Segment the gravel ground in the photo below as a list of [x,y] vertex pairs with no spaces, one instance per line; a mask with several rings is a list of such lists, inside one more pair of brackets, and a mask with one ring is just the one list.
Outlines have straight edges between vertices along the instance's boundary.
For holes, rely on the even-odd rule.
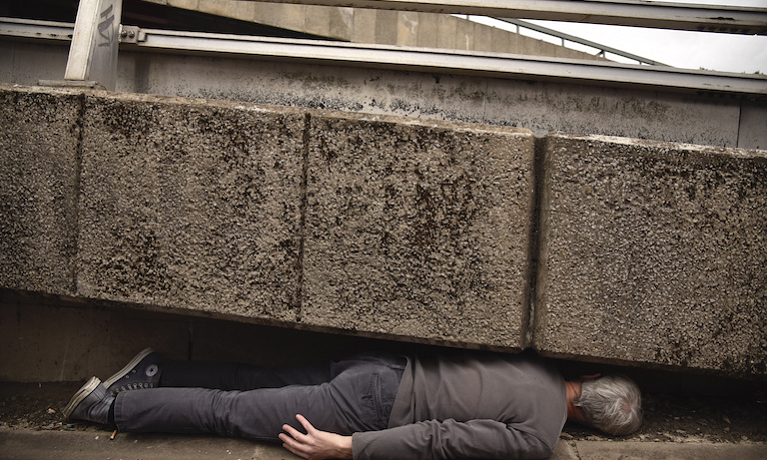
[[[728,398],[704,396],[692,394],[648,393],[644,395],[645,424],[640,431],[631,436],[620,439],[662,442],[767,442],[767,403],[758,401],[766,399],[763,394],[746,394]],[[83,382],[45,383],[0,383],[0,429],[104,431],[106,427],[83,422],[68,422],[63,419],[62,410]],[[563,439],[582,440],[602,440],[608,438],[594,431],[575,425],[568,424],[562,435]]]

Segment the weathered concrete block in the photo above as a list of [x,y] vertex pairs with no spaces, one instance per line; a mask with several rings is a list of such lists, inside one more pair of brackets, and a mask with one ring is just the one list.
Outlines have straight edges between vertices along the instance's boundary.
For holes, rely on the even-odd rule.
[[555,355],[672,366],[737,374],[767,374],[767,189],[767,153],[759,151],[723,149],[592,136],[550,135],[546,140],[546,161],[542,218],[543,243],[535,309],[534,344],[539,351]]
[[63,294],[74,294],[74,259],[76,248],[77,212],[77,153],[80,131],[78,120],[82,102],[76,93],[25,88],[13,88],[8,85],[0,85],[0,287]]
[[302,176],[304,114],[289,109],[275,110],[217,102],[131,95],[113,96],[87,96],[83,139],[80,262],[78,293],[83,296],[199,310],[266,319],[293,320],[297,300],[299,273],[299,234]]
[[533,184],[534,139],[530,131],[443,123],[413,123],[374,117],[338,117],[329,115],[312,118],[307,183],[307,200],[302,323],[422,341],[515,348],[523,346],[527,317],[526,296]]

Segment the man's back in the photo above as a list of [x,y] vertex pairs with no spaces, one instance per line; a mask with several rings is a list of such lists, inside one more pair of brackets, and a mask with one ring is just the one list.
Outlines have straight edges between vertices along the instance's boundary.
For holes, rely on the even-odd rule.
[[389,423],[390,429],[382,432],[355,434],[355,458],[407,458],[420,451],[420,458],[539,458],[548,456],[553,450],[566,419],[566,398],[564,381],[553,366],[531,354],[510,355],[462,352],[448,355],[411,358],[403,376]]

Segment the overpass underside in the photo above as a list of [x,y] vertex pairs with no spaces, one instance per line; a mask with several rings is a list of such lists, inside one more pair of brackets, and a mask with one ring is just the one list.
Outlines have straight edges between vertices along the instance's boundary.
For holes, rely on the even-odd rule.
[[[0,99],[0,197],[0,335],[4,349],[0,380],[73,380],[109,371],[146,344],[168,349],[172,354],[269,360],[275,342],[344,351],[371,343],[343,340],[338,337],[376,338],[405,343],[515,351],[531,347],[550,357],[763,379],[767,376],[767,153],[767,80],[763,77],[561,60],[522,59],[493,53],[451,54],[457,59],[436,67],[428,59],[444,59],[445,53],[402,54],[368,63],[360,56],[388,49],[370,46],[345,61],[313,50],[303,57],[216,49],[188,48],[189,38],[150,33],[143,43],[124,44],[119,54],[117,92],[45,86],[63,75],[68,50],[66,41],[12,38],[0,42]],[[331,336],[292,335],[291,329],[335,334]],[[287,332],[275,334],[253,325],[280,326]],[[33,371],[19,363],[30,358],[42,364]],[[335,53],[362,49],[351,45],[332,48]],[[205,318],[228,324],[212,328]]]

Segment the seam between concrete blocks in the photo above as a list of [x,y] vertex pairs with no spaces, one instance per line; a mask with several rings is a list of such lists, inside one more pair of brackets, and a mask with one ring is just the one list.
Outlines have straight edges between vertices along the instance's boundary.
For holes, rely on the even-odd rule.
[[534,137],[534,150],[532,170],[533,182],[531,220],[530,224],[528,254],[528,281],[525,298],[526,306],[526,316],[523,320],[525,327],[522,348],[535,347],[535,334],[538,285],[542,260],[541,252],[544,245],[542,240],[543,234],[542,229],[543,193],[545,174],[544,166],[545,160],[545,138]]
[[80,271],[80,263],[79,256],[81,252],[81,214],[80,210],[83,193],[81,185],[81,178],[83,155],[84,129],[84,120],[86,109],[86,96],[83,91],[76,97],[79,104],[78,110],[75,122],[75,129],[77,129],[77,137],[75,151],[74,183],[73,185],[76,195],[73,205],[73,214],[74,228],[71,269],[71,291],[73,295],[78,295],[78,275]]
[[743,122],[743,116],[744,100],[740,100],[738,108],[738,124],[736,132],[735,145],[736,148],[740,148],[741,144],[741,129]]

